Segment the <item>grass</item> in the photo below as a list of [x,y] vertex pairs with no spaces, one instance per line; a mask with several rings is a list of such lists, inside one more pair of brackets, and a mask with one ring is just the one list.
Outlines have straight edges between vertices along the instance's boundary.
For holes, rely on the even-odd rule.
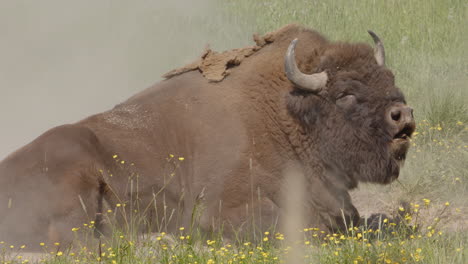
[[[390,229],[372,230],[349,229],[345,234],[324,235],[320,230],[309,228],[299,230],[301,239],[288,242],[288,237],[274,232],[264,233],[258,244],[247,241],[223,241],[220,236],[204,237],[198,233],[196,228],[181,227],[178,234],[159,233],[140,237],[133,232],[134,228],[114,229],[113,235],[93,247],[78,245],[73,250],[55,245],[44,245],[43,263],[294,263],[299,259],[311,263],[463,263],[468,257],[467,239],[468,207],[468,107],[466,36],[466,24],[467,5],[465,1],[416,0],[412,1],[377,1],[373,0],[353,1],[340,0],[326,1],[309,1],[303,0],[289,1],[271,0],[253,1],[243,0],[231,1],[225,0],[216,3],[221,13],[210,19],[200,19],[197,24],[210,23],[205,29],[214,30],[214,23],[228,23],[230,28],[235,28],[231,34],[224,32],[219,38],[227,38],[231,42],[252,32],[266,33],[291,22],[300,23],[323,33],[332,40],[372,42],[365,30],[371,29],[378,33],[385,43],[388,67],[396,74],[397,83],[406,94],[408,102],[415,110],[418,125],[404,170],[398,181],[390,186],[363,185],[352,194],[358,207],[363,213],[399,210],[400,200],[409,201],[410,207],[404,213],[404,225],[392,226],[391,222],[384,223]],[[21,244],[12,249],[8,243],[0,241],[0,263],[23,263],[29,258],[22,253]],[[91,237],[93,222],[72,232],[80,233],[86,237]],[[405,227],[416,227],[410,234]],[[223,40],[217,39],[218,46]]]
[[[124,234],[116,229],[113,235],[91,248],[88,243],[77,244],[73,250],[68,248],[61,249],[59,244],[51,245],[42,245],[44,253],[36,257],[37,262],[54,264],[63,263],[282,263],[286,260],[297,259],[309,263],[463,263],[467,253],[465,246],[467,236],[460,233],[445,233],[438,225],[445,213],[449,211],[450,204],[446,203],[436,219],[431,220],[430,226],[418,230],[414,228],[420,221],[419,217],[432,208],[431,201],[425,199],[419,204],[413,204],[406,210],[404,223],[398,225],[384,219],[381,226],[378,230],[351,228],[342,234],[327,234],[315,228],[305,228],[297,231],[302,238],[297,241],[288,241],[283,234],[265,231],[259,243],[244,241],[226,242],[219,238],[205,239],[196,234],[196,230],[181,227],[178,234],[157,233],[144,236],[134,236],[134,234]],[[4,263],[25,263],[27,256],[23,256],[21,250],[14,251],[5,246],[0,257],[4,257]],[[93,223],[89,223],[72,231],[91,236]],[[288,263],[299,263],[296,261]]]

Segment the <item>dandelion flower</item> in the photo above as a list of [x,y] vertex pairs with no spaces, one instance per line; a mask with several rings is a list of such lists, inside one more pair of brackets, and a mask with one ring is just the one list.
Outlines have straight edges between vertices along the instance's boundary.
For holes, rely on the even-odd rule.
[[428,199],[423,199],[424,202],[427,207],[429,205],[431,201]]
[[284,236],[283,235],[279,235],[275,237],[277,240],[284,240]]

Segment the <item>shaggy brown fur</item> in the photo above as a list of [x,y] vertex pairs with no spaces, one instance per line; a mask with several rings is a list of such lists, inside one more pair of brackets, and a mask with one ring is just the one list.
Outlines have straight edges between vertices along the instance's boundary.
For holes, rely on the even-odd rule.
[[[54,128],[0,162],[0,238],[5,240],[48,241],[69,241],[72,236],[70,229],[94,218],[119,203],[126,203],[128,207],[139,208],[155,229],[175,230],[179,226],[190,227],[194,206],[204,209],[196,222],[205,231],[223,228],[227,236],[231,230],[256,224],[259,230],[269,228],[281,213],[280,197],[286,169],[293,163],[298,165],[305,178],[307,193],[303,204],[308,226],[330,231],[352,224],[357,225],[360,217],[347,192],[361,182],[389,183],[398,176],[400,165],[408,148],[407,139],[398,135],[410,135],[414,129],[414,120],[400,109],[406,109],[404,98],[399,89],[395,87],[393,74],[386,68],[376,64],[371,46],[364,44],[332,43],[316,32],[297,25],[288,25],[275,32],[256,39],[257,46],[220,53],[209,51],[197,62],[167,75],[167,79],[137,94],[113,109],[87,118],[75,124]],[[326,88],[317,94],[297,89],[286,77],[284,71],[284,55],[293,38],[299,39],[296,51],[299,68],[306,73],[326,71],[329,77]],[[400,122],[400,114],[409,121]]]

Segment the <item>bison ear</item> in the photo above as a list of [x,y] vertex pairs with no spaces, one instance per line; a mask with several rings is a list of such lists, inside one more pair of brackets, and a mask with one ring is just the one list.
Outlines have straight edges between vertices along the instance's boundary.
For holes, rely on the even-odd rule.
[[295,89],[286,96],[287,109],[290,115],[297,119],[305,125],[309,126],[315,124],[317,121],[321,112],[321,106],[319,98],[315,95],[298,89]]

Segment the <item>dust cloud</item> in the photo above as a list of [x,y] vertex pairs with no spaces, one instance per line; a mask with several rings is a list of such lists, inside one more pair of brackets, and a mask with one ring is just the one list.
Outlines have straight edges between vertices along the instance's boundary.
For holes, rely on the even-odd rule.
[[107,110],[137,92],[160,80],[163,73],[192,61],[202,52],[206,44],[211,44],[212,49],[221,50],[244,46],[251,43],[251,35],[254,30],[236,18],[226,15],[224,5],[214,0],[180,1],[163,0],[131,1],[118,0],[98,1],[87,0],[77,1],[49,0],[38,1],[28,0],[0,0],[0,156],[0,160],[16,149],[24,145],[54,126],[77,121],[92,114]]

